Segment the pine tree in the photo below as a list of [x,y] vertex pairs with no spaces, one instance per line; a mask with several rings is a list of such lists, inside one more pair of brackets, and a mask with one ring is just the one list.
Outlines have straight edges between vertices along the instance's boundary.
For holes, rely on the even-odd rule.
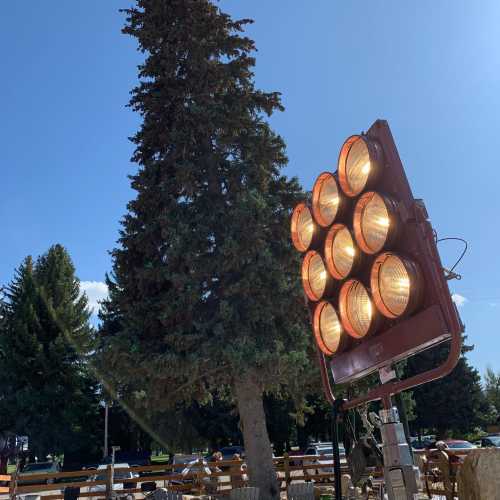
[[207,0],[138,0],[136,7],[126,10],[127,20],[123,32],[136,38],[145,59],[139,70],[140,83],[132,92],[130,106],[144,118],[141,128],[132,140],[137,147],[132,160],[141,165],[131,184],[138,196],[129,203],[118,247],[113,252],[115,282],[109,315],[122,315],[122,330],[104,336],[100,349],[102,370],[107,366],[109,379],[135,397],[134,406],[146,414],[149,408],[161,409],[182,401],[203,400],[211,390],[228,384],[237,401],[252,484],[260,486],[263,498],[278,497],[262,400],[264,392],[297,385],[307,364],[306,347],[310,338],[298,275],[299,264],[289,242],[289,218],[292,207],[303,195],[297,181],[285,178],[280,171],[287,161],[283,140],[270,129],[265,117],[282,108],[279,93],[256,90],[253,80],[254,42],[241,34],[249,20],[234,21]]
[[488,367],[484,379],[484,392],[489,404],[493,406],[498,414],[500,414],[500,373],[495,373],[491,367]]
[[[470,366],[465,356],[474,347],[463,345],[462,355],[453,371],[446,377],[429,383],[413,390],[413,396],[416,404],[414,410],[416,417],[412,423],[411,427],[418,431],[425,429],[435,430],[441,438],[451,434],[461,436],[472,431],[475,427],[484,423],[483,414],[488,411],[487,403],[482,390],[480,376],[477,370]],[[435,367],[444,362],[449,352],[449,345],[443,344],[409,359],[407,366],[407,376],[422,372]]]
[[14,279],[7,289],[7,300],[4,308],[5,318],[0,335],[0,351],[2,359],[0,365],[0,420],[2,428],[29,437],[32,452],[42,458],[47,454],[85,450],[95,445],[96,426],[98,422],[98,400],[95,384],[89,376],[85,359],[91,346],[91,332],[86,297],[81,295],[70,258],[62,246],[56,245],[34,263],[31,257],[26,258],[17,271]]

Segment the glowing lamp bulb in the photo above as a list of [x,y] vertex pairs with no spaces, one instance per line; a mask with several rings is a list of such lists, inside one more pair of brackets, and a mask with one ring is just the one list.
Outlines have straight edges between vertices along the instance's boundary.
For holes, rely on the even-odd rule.
[[342,280],[348,277],[353,271],[356,265],[361,261],[357,254],[353,237],[349,229],[344,224],[334,224],[327,234],[325,241],[324,252],[327,268],[331,275],[338,280]]
[[370,282],[376,307],[385,316],[389,318],[395,318],[411,313],[417,308],[421,301],[422,297],[421,274],[419,268],[416,263],[406,258],[390,252],[385,252],[377,256],[371,270],[370,277]]
[[329,281],[327,271],[322,258],[318,252],[312,250],[307,252],[302,263],[302,279],[304,291],[309,299],[313,301],[319,301],[327,292],[331,283],[331,278]]
[[363,194],[358,200],[355,207],[354,212],[353,224],[355,237],[358,244],[362,251],[369,254],[375,254],[386,248],[395,241],[398,233],[399,223],[399,218],[397,210],[397,203],[388,197],[372,191]]
[[334,307],[330,302],[322,301],[315,308],[313,319],[313,329],[316,341],[318,346],[323,353],[330,356],[335,354],[341,349],[346,337],[343,330],[339,317]]
[[336,178],[330,172],[324,172],[316,179],[312,192],[312,211],[316,222],[321,226],[326,228],[332,224],[336,218],[341,207],[342,202]]
[[339,300],[339,306],[341,321],[344,328],[352,337],[360,339],[370,334],[376,329],[378,316],[372,305],[370,295],[362,283],[358,280],[350,279],[341,288]]

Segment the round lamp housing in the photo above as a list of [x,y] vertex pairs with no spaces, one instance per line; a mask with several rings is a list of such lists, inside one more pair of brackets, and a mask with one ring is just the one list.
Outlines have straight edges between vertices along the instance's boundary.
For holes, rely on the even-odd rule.
[[356,339],[362,339],[373,333],[376,329],[379,323],[380,317],[376,308],[373,306],[371,298],[365,286],[359,281],[354,279],[350,279],[344,283],[340,291],[339,302],[339,309],[342,324],[347,333]]
[[333,280],[329,274],[325,265],[323,259],[319,253],[313,250],[309,250],[305,255],[302,264],[302,279],[304,291],[310,300],[316,302],[320,300],[332,291]]
[[333,277],[339,280],[343,280],[358,269],[362,260],[362,254],[357,247],[353,236],[350,230],[344,224],[334,224],[328,232],[325,241],[324,252],[327,269]]
[[370,277],[371,287],[375,304],[378,310],[385,316],[389,318],[395,318],[407,315],[413,312],[420,306],[423,296],[423,285],[422,274],[417,263],[409,259],[395,254],[391,252],[385,252],[377,256],[372,266]]
[[370,191],[363,194],[358,200],[355,206],[354,212],[353,225],[356,241],[362,251],[368,254],[374,254],[388,248],[396,241],[400,228],[400,220],[397,209],[397,202],[389,197],[373,191]]
[[296,249],[300,252],[306,252],[311,246],[317,236],[318,228],[313,219],[312,214],[308,206],[304,203],[300,203],[294,208],[291,219],[291,231],[292,241]]
[[330,226],[336,219],[343,205],[343,198],[336,179],[332,173],[324,172],[316,179],[312,192],[312,210],[314,218],[319,225],[326,228]]
[[327,301],[320,301],[314,310],[313,323],[313,329],[317,345],[324,354],[331,356],[341,351],[344,347],[348,338],[344,331],[337,312],[332,304]]
[[338,176],[340,185],[342,190],[347,196],[352,197],[357,196],[364,191],[374,186],[380,174],[382,164],[382,150],[380,146],[377,142],[369,140],[366,136],[360,135],[355,135],[348,138],[343,145],[339,154],[338,167]]

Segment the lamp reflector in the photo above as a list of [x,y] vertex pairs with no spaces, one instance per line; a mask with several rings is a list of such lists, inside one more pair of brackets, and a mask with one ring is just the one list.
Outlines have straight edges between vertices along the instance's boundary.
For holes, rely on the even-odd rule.
[[364,194],[360,197],[355,206],[353,224],[356,241],[361,249],[366,253],[371,254],[377,253],[388,246],[394,241],[398,231],[399,221],[396,210],[396,203],[390,198],[372,191]]
[[310,210],[305,203],[300,203],[295,208],[292,214],[291,221],[291,231],[292,241],[296,249],[300,252],[305,252],[310,248],[314,235],[317,230]]
[[302,279],[305,292],[309,299],[313,301],[319,301],[323,296],[327,288],[329,278],[328,273],[322,258],[318,252],[312,250],[307,252],[303,260],[302,267]]
[[341,321],[344,328],[353,338],[360,339],[365,337],[374,331],[378,317],[377,310],[373,305],[369,293],[361,282],[357,280],[352,279],[345,282],[340,291],[339,306]]
[[370,280],[375,303],[380,312],[385,316],[391,318],[396,318],[412,312],[419,306],[422,296],[422,285],[421,274],[417,264],[409,259],[402,257],[390,252],[384,252],[377,257],[372,267]]
[[313,322],[313,327],[316,341],[321,351],[327,355],[333,355],[339,351],[343,337],[343,329],[339,318],[335,309],[331,303],[326,301],[322,301],[315,307]]
[[328,270],[333,277],[339,280],[347,278],[352,271],[355,263],[359,258],[359,252],[356,246],[352,235],[348,228],[342,224],[334,224],[328,232],[325,242],[324,254]]
[[341,201],[338,185],[334,175],[328,172],[323,172],[317,179],[313,187],[312,196],[312,209],[314,217],[317,223],[323,227],[329,227],[334,221],[336,219]]

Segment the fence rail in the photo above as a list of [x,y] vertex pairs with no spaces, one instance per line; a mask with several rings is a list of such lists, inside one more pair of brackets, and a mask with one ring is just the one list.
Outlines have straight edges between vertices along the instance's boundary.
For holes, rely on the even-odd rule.
[[[218,495],[228,495],[232,488],[246,485],[241,469],[242,461],[227,460],[216,462],[209,462],[202,467],[197,463],[193,468],[200,467],[183,475],[181,471],[194,463],[161,464],[124,468],[114,467],[114,473],[146,474],[136,477],[111,479],[111,465],[104,469],[83,470],[41,474],[33,474],[28,476],[0,475],[0,495],[9,494],[10,498],[21,495],[45,492],[43,500],[59,500],[64,498],[64,489],[70,487],[81,488],[79,497],[91,497],[105,498],[115,485],[129,483],[130,488],[119,488],[125,493],[141,493],[140,483],[156,482],[172,491],[201,493],[205,493],[208,487],[215,488]],[[311,455],[290,456],[286,454],[281,457],[274,457],[273,461],[281,490],[285,491],[288,485],[293,482],[310,480],[319,481],[324,485],[333,485],[333,455],[320,456],[323,463],[318,463],[318,457]],[[379,478],[382,474],[382,469],[370,468],[366,473]],[[341,474],[348,473],[348,466],[341,462]],[[455,474],[461,464],[449,463]],[[106,475],[104,480],[95,480],[96,475]],[[211,469],[210,475],[204,470],[205,465]],[[89,491],[96,487],[100,487],[100,491]],[[23,482],[35,482],[39,484],[23,484]],[[467,453],[460,452],[455,455],[464,455]],[[104,485],[106,491],[101,491]]]
[[[64,489],[70,487],[81,488],[80,497],[96,497],[105,498],[112,486],[127,483],[135,487],[119,489],[124,492],[141,493],[140,483],[159,482],[172,491],[203,493],[206,488],[215,486],[218,494],[226,495],[235,487],[245,486],[246,482],[243,478],[243,472],[239,469],[244,462],[235,460],[208,462],[207,466],[212,470],[209,475],[203,467],[182,475],[181,471],[193,463],[161,464],[124,468],[114,467],[114,473],[146,474],[131,478],[115,478],[111,481],[111,465],[104,469],[81,470],[53,473],[22,475],[0,475],[0,481],[7,482],[9,486],[0,487],[0,494],[8,493],[10,497],[36,493],[44,493],[44,500],[58,500],[64,498]],[[309,455],[285,456],[272,458],[282,492],[293,481],[302,481],[307,480],[324,481],[324,484],[333,484],[333,456],[321,456],[322,462],[330,460],[330,464],[317,462],[318,457]],[[89,491],[94,488],[105,486],[106,491]],[[102,480],[95,480],[95,476],[105,474],[106,478]],[[347,467],[342,464],[342,473],[347,472]],[[22,484],[28,481],[35,484]],[[214,470],[217,466],[220,470]]]

